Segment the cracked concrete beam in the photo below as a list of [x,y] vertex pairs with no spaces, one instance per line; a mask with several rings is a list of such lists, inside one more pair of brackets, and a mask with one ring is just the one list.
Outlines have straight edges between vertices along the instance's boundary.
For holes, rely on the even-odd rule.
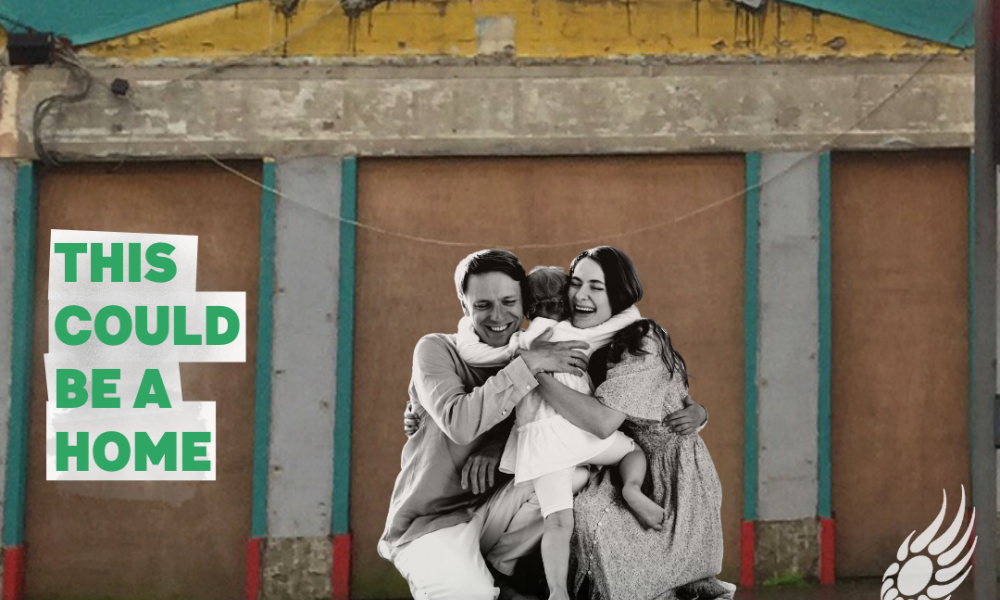
[[[234,68],[213,73],[169,67],[96,69],[97,79],[128,78],[134,91],[134,107],[96,84],[87,100],[64,108],[46,145],[71,158],[161,157],[345,155],[581,154],[870,148],[969,147],[973,138],[973,81],[971,61],[943,59],[920,69],[919,62],[814,62],[767,64],[589,64],[585,66],[369,66],[354,64]],[[5,80],[3,106],[16,106],[16,119],[0,119],[12,131],[0,130],[7,156],[32,157],[31,118],[36,103],[63,88],[67,73],[57,68],[37,68],[25,73],[7,74],[18,82]]]

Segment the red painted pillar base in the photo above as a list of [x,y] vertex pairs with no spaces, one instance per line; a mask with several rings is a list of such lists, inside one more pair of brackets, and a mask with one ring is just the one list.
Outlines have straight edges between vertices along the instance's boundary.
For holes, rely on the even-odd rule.
[[755,563],[755,523],[752,521],[743,521],[741,524],[741,568],[739,585],[743,587],[753,587],[755,584],[754,567]]
[[350,572],[351,550],[351,533],[332,536],[332,599],[337,600],[349,600],[350,594]]
[[2,600],[21,600],[23,596],[24,585],[25,563],[24,546],[21,546],[3,548],[3,577]]
[[820,518],[820,583],[826,585],[832,585],[835,581],[835,544],[834,521],[832,518]]
[[252,538],[248,540],[247,551],[246,590],[246,600],[259,600],[260,596],[261,580],[261,569],[263,549],[265,541],[264,538]]

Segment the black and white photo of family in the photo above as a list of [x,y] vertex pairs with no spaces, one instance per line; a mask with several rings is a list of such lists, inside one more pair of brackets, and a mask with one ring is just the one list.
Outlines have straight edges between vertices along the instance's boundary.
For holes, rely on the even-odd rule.
[[699,433],[708,423],[707,410],[688,395],[688,368],[666,330],[635,307],[644,294],[639,275],[629,256],[614,247],[600,246],[575,256],[567,272],[558,267],[537,267],[527,273],[514,253],[498,249],[475,252],[458,263],[454,278],[463,314],[455,332],[424,335],[415,348],[404,425],[407,437],[378,551],[404,576],[415,599],[548,598],[552,600],[733,598],[736,586],[716,579],[722,568],[721,485],[710,455]]

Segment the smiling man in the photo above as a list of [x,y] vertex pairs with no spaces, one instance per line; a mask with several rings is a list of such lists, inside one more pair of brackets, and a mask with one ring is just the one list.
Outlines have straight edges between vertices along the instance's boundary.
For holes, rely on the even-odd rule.
[[[486,561],[499,573],[510,576],[517,559],[534,550],[541,538],[543,523],[531,486],[514,486],[511,479],[495,488],[496,469],[508,434],[516,404],[538,385],[534,375],[541,372],[583,373],[587,367],[584,342],[537,342],[502,369],[470,367],[459,357],[454,335],[433,334],[423,337],[415,348],[409,392],[411,405],[427,418],[402,449],[402,469],[396,480],[385,529],[379,544],[379,554],[392,562],[407,581],[415,599],[445,599],[494,600],[500,594]],[[505,346],[523,321],[522,283],[527,275],[516,256],[506,250],[484,250],[470,255],[460,262],[455,273],[456,288],[464,313],[471,318],[481,341],[495,347]]]

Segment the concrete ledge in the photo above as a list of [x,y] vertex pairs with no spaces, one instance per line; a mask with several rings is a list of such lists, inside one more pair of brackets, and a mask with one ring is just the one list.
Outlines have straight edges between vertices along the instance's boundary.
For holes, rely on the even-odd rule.
[[819,574],[819,521],[813,518],[790,521],[756,521],[756,547],[755,568],[756,579],[759,584],[772,576],[785,574],[794,569],[809,579],[817,579]]
[[263,562],[263,600],[328,600],[331,596],[332,547],[329,537],[270,538],[267,540]]
[[[75,159],[113,159],[121,157],[288,156],[323,155],[450,155],[593,154],[770,150],[863,149],[971,146],[973,133],[973,81],[971,60],[943,57],[921,68],[922,62],[849,61],[747,64],[598,64],[559,66],[421,66],[355,65],[240,67],[212,71],[170,67],[96,67],[91,70],[97,81],[87,99],[64,109],[43,128],[47,147]],[[14,131],[0,130],[4,152],[32,158],[31,127],[33,109],[40,100],[67,89],[67,72],[60,67],[47,67],[6,74],[17,83],[4,86],[3,106],[15,109],[17,118],[0,120]],[[132,102],[113,97],[106,84],[115,76],[132,81]]]

